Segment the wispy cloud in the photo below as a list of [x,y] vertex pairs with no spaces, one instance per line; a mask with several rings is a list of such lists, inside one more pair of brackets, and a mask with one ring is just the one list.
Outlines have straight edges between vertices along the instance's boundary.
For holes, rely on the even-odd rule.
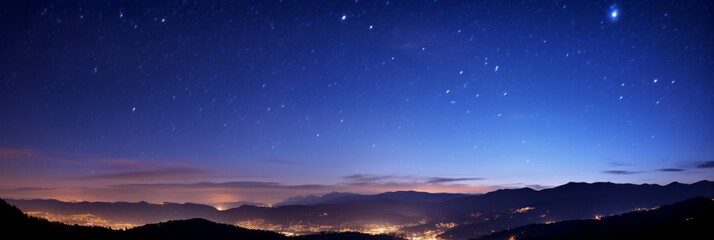
[[610,167],[618,167],[631,166],[632,164],[626,162],[618,161],[612,161],[608,162],[608,164]]
[[661,168],[663,169],[658,169],[658,171],[665,172],[680,172],[685,171],[684,169],[676,168]]
[[[262,176],[249,176],[237,169],[227,170],[189,164],[193,161],[120,158],[83,155],[79,156],[50,154],[32,150],[23,149],[1,148],[0,153],[1,160],[12,159],[2,163],[8,167],[0,168],[0,182],[7,183],[0,190],[1,197],[16,198],[55,198],[64,200],[117,201],[181,201],[205,203],[247,201],[268,203],[281,201],[289,197],[300,195],[321,194],[329,192],[350,192],[370,194],[392,191],[412,190],[430,192],[446,192],[481,193],[503,188],[502,185],[475,184],[474,182],[485,179],[477,176],[459,176],[455,177],[365,174],[356,174],[324,180],[318,184],[302,184],[282,182]],[[266,159],[266,163],[294,165],[303,163],[280,159]]]
[[277,189],[300,190],[316,190],[329,188],[329,185],[306,184],[304,185],[289,185],[273,182],[245,181],[239,181],[237,182],[228,182],[216,183],[210,182],[188,183],[167,183],[145,184],[121,184],[108,186],[109,188],[120,189],[134,188],[161,189],[227,189],[232,189],[236,190],[243,189],[271,189],[275,190]]
[[[367,194],[372,194],[393,191],[412,190],[430,192],[445,192],[482,193],[502,188],[501,186],[463,184],[459,181],[467,181],[480,180],[480,178],[403,177],[386,175],[352,175],[341,178],[349,181],[332,184],[290,184],[268,181],[195,182],[185,182],[184,178],[171,180],[170,178],[187,172],[194,174],[193,170],[170,169],[162,171],[126,172],[80,177],[76,179],[96,181],[105,179],[140,180],[134,182],[101,186],[62,188],[54,189],[48,188],[0,189],[3,197],[16,198],[57,198],[61,200],[120,201],[170,201],[208,203],[246,201],[266,203],[279,202],[289,197],[301,195],[322,194],[329,192],[351,192]],[[148,183],[155,180],[157,183]]]
[[93,159],[88,159],[88,161],[100,167],[105,168],[111,170],[134,170],[150,168],[156,167],[169,164],[163,164],[159,161],[148,161],[139,159],[125,158],[91,158]]
[[480,180],[484,180],[484,178],[451,178],[437,177],[433,177],[435,178],[430,178],[425,181],[426,183],[431,184],[450,183],[454,182],[473,181]]
[[404,176],[392,175],[380,175],[358,174],[341,177],[347,181],[344,183],[351,185],[381,184],[384,185],[414,185],[419,184],[434,185],[477,180],[484,180],[484,178],[473,177],[459,178],[433,177]]
[[607,171],[603,171],[603,173],[615,175],[627,175],[640,173],[642,172],[635,171],[617,170],[609,170]]
[[29,192],[49,191],[55,190],[57,188],[49,188],[31,187],[20,187],[16,188],[0,188],[0,194],[4,195],[9,194],[13,194]]
[[167,168],[165,169],[161,169],[142,171],[126,171],[92,175],[68,178],[74,180],[134,180],[151,181],[173,179],[184,179],[204,175],[208,172],[199,169],[191,168]]
[[[127,158],[109,158],[83,155],[71,156],[47,153],[30,149],[8,148],[0,148],[0,161],[4,162],[4,168],[0,168],[0,180],[7,180],[2,178],[12,174],[14,181],[30,175],[26,173],[32,173],[32,177],[27,179],[34,181],[45,178],[57,178],[65,180],[172,180],[183,178],[190,179],[200,176],[213,176],[205,179],[215,179],[221,171],[215,170],[209,173],[206,169],[197,167],[187,161],[173,159],[169,160],[154,160]],[[232,174],[221,174],[226,176],[220,178],[228,177]],[[51,171],[56,168],[63,171]]]
[[696,168],[703,169],[714,168],[714,161],[707,161],[705,162],[697,163]]
[[9,148],[0,148],[0,160],[19,160],[31,158],[33,154],[32,150],[23,149]]
[[392,191],[410,190],[432,192],[448,192],[479,193],[491,191],[501,188],[501,186],[453,184],[453,182],[475,180],[480,178],[463,178],[457,179],[435,178],[424,178],[419,182],[407,181],[381,181],[376,179],[386,179],[393,178],[393,176],[363,175],[350,175],[345,178],[358,179],[359,183],[315,184],[302,184],[292,185],[275,182],[247,181],[223,182],[175,183],[156,183],[116,184],[104,188],[86,189],[85,194],[93,196],[110,197],[114,199],[128,199],[160,201],[172,201],[172,199],[185,199],[185,201],[201,202],[205,203],[247,201],[269,203],[279,202],[289,197],[301,195],[310,195],[323,194],[329,192],[350,192],[370,194]]
[[270,159],[265,159],[264,162],[273,164],[290,165],[301,165],[302,163],[294,161],[282,159],[272,158],[268,158]]
[[233,182],[208,182],[186,183],[152,183],[118,184],[101,188],[85,189],[83,194],[93,197],[115,199],[123,199],[133,201],[141,200],[148,201],[177,201],[178,198],[182,201],[207,203],[249,201],[254,202],[267,203],[278,202],[292,196],[302,195],[308,193],[313,194],[333,191],[339,187],[328,185],[306,184],[290,185],[274,182],[246,181],[235,181]]
[[350,175],[342,177],[343,179],[347,180],[348,185],[349,184],[364,184],[375,183],[383,181],[397,178],[396,176],[386,175],[381,175],[359,174],[353,174],[355,175]]

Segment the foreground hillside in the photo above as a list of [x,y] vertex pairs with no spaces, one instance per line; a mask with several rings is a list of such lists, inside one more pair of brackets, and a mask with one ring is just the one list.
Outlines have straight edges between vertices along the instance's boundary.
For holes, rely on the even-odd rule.
[[533,224],[499,232],[479,238],[479,240],[533,239],[703,239],[714,239],[714,199],[706,198],[694,198],[685,201],[652,209],[637,211],[615,216],[607,217],[600,219],[566,221],[550,224]]

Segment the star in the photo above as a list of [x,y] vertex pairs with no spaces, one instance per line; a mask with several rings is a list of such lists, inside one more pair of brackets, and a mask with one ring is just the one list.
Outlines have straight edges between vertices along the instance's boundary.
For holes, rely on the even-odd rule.
[[609,9],[609,20],[613,22],[618,20],[620,14],[619,10],[616,5],[611,5]]

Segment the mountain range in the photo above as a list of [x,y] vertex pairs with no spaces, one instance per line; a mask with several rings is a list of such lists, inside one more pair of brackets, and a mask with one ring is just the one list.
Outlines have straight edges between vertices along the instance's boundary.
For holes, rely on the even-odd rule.
[[607,216],[670,204],[694,197],[714,198],[714,181],[702,181],[692,184],[671,183],[667,185],[599,183],[570,183],[549,189],[537,190],[526,188],[500,190],[478,195],[452,194],[436,194],[416,192],[393,192],[371,195],[363,195],[344,193],[334,193],[319,197],[290,198],[277,207],[262,207],[246,205],[221,211],[207,205],[167,203],[156,204],[144,202],[132,203],[77,202],[71,203],[54,200],[7,200],[26,212],[41,212],[67,216],[72,215],[87,214],[116,223],[128,223],[136,225],[173,220],[201,218],[220,223],[299,234],[305,234],[326,231],[353,230],[363,232],[397,232],[405,236],[432,235],[445,239],[462,239],[477,238],[502,230],[526,225],[578,219],[591,219],[597,216]]

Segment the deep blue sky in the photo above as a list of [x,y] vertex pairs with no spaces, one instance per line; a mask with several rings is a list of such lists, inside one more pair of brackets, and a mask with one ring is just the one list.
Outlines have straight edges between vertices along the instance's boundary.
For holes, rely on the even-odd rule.
[[[49,197],[65,199],[207,201],[273,201],[290,195],[336,191],[372,192],[385,190],[484,191],[500,187],[549,186],[575,181],[604,181],[665,184],[672,181],[690,182],[714,177],[714,22],[712,1],[357,1],[111,1],[17,1],[0,3],[0,194],[11,197]],[[156,187],[182,189],[157,195]],[[210,195],[206,199],[191,198],[197,193]]]

